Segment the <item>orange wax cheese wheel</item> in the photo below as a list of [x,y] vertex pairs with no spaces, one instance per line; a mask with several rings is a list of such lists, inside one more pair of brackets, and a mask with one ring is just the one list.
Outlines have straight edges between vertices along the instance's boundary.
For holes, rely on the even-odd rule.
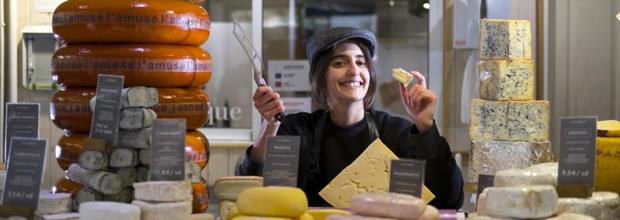
[[56,147],[56,158],[59,165],[63,170],[67,170],[69,166],[73,163],[78,163],[79,159],[79,155],[84,151],[84,146],[85,140],[88,136],[88,133],[76,133],[72,134],[65,134],[59,138]]
[[[157,88],[159,95],[159,103],[152,108],[157,115],[157,118],[185,118],[187,123],[186,128],[192,130],[200,127],[208,121],[209,98],[207,92],[198,88]],[[90,107],[90,99],[95,96],[95,88],[71,88],[63,91],[58,91],[52,98],[52,103],[50,108],[51,118],[53,122],[58,128],[67,130],[73,132],[89,132],[90,128],[92,115]]]
[[89,0],[71,0],[60,4],[56,9],[52,18],[52,29],[61,39],[70,44],[77,43],[99,43],[104,42],[127,43],[156,43],[190,45],[198,46],[203,44],[208,38],[210,34],[210,19],[207,11],[199,5],[180,0],[115,0],[111,1]]
[[206,183],[201,181],[201,182],[196,183],[192,183],[192,198],[193,196],[192,205],[192,213],[203,213],[207,211],[208,205],[208,189],[206,185]]
[[186,161],[196,162],[199,165],[201,169],[206,167],[208,163],[210,155],[209,144],[207,138],[200,132],[196,130],[186,131],[185,151]]
[[150,44],[91,44],[87,45],[72,45],[60,48],[55,52],[52,58],[52,70],[53,80],[63,87],[96,87],[98,74],[124,75],[124,86],[171,87],[199,87],[205,84],[210,80],[212,72],[210,53],[198,47],[174,45]]
[[72,198],[75,198],[77,192],[84,187],[84,186],[79,183],[70,180],[63,176],[57,180],[57,181],[54,186],[52,191],[55,193],[70,193],[72,194]]

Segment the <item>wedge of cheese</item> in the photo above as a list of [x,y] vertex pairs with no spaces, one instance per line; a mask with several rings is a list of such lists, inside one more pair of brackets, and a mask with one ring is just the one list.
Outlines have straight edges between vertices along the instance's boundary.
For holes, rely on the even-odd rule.
[[533,60],[528,59],[524,60],[484,60],[479,63],[480,77],[480,98],[487,100],[516,101],[527,101],[535,99],[534,86],[535,88],[534,79],[535,79],[534,68],[532,61]]
[[[391,152],[389,148],[378,139],[367,147],[367,148],[353,163],[348,166],[327,185],[318,194],[329,203],[336,208],[351,208],[351,198],[359,193],[370,192],[387,192],[389,185],[389,173],[391,161],[399,158]],[[430,202],[435,196],[425,187],[423,187],[422,198],[426,203]]]
[[472,140],[490,141],[494,140],[515,141],[542,142],[549,140],[550,107],[549,102],[544,100],[536,101],[492,101],[476,99],[470,100],[470,120],[469,133]]
[[480,60],[531,59],[531,32],[529,20],[511,20],[489,19],[482,19],[480,25]]
[[392,71],[392,76],[402,84],[406,87],[407,87],[413,78],[413,75],[405,70],[401,68],[394,68]]

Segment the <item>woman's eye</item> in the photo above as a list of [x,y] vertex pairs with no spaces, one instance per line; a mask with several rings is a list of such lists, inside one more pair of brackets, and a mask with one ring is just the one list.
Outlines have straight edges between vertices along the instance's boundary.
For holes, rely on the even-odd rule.
[[341,61],[334,61],[333,63],[332,61],[332,66],[339,67],[341,67],[345,65],[345,62]]
[[357,63],[355,64],[362,66],[368,65],[367,64],[365,60],[359,60],[355,62]]

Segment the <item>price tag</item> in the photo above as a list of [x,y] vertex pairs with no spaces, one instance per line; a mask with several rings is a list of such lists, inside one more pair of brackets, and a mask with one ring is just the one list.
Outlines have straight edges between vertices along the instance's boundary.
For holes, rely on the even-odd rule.
[[96,98],[96,101],[92,117],[92,121],[90,131],[90,137],[105,140],[112,145],[116,145],[116,142],[119,124],[121,100],[121,94],[124,79],[123,76],[109,75],[99,74],[98,77],[95,100]]
[[409,159],[391,160],[389,191],[391,192],[400,193],[411,195],[422,199],[422,188],[424,183],[425,167],[425,160]]
[[557,192],[560,197],[573,197],[590,198],[594,184],[594,173],[596,142],[596,136],[597,132],[596,127],[597,117],[571,117],[561,118],[560,125],[561,134],[560,139],[560,145],[558,179]]
[[263,186],[284,186],[297,187],[298,168],[300,144],[300,136],[273,136],[267,138],[267,146],[263,169]]
[[10,145],[12,138],[16,137],[31,138],[38,139],[39,123],[39,111],[40,105],[37,103],[6,103],[6,114],[5,123],[6,121],[4,144],[3,161],[6,161],[10,150]]
[[20,207],[24,207],[36,209],[38,204],[39,194],[45,158],[47,140],[43,140],[26,138],[13,138],[11,142],[11,146],[9,154],[7,171],[3,194],[3,205],[8,205]]
[[185,180],[185,137],[186,123],[185,119],[157,119],[153,121],[152,136],[150,175],[152,181],[178,181]]

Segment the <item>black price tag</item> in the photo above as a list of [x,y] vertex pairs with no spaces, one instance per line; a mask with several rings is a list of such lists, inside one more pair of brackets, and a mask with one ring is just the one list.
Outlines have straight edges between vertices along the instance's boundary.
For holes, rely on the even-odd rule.
[[185,119],[157,119],[153,121],[151,154],[150,175],[152,181],[178,181],[185,180],[185,137],[186,123]]
[[398,160],[392,160],[390,169],[389,190],[391,192],[407,194],[421,198],[422,194],[422,188],[424,183],[425,167],[425,160],[409,159],[400,159]]
[[38,139],[39,121],[39,109],[40,107],[38,103],[6,103],[6,114],[5,123],[6,121],[4,144],[3,161],[7,160],[10,149],[10,145],[12,138],[17,137],[27,138],[31,138]]
[[300,136],[273,136],[267,138],[267,146],[263,169],[263,186],[284,186],[297,187],[298,168],[300,144]]
[[90,137],[105,140],[112,145],[116,145],[116,142],[120,117],[121,93],[123,86],[124,77],[122,76],[99,74],[97,83],[95,100],[96,98],[95,106],[93,111],[92,120],[90,131]]
[[40,188],[45,158],[47,140],[19,138],[13,138],[11,142],[11,146],[9,154],[7,171],[3,194],[3,205],[31,208],[36,209],[38,204]]
[[571,117],[561,118],[560,125],[561,134],[560,141],[559,163],[558,174],[558,181],[557,190],[560,197],[577,197],[586,198],[590,197],[594,185],[594,181],[596,141],[597,132],[596,128],[597,116],[589,117]]

